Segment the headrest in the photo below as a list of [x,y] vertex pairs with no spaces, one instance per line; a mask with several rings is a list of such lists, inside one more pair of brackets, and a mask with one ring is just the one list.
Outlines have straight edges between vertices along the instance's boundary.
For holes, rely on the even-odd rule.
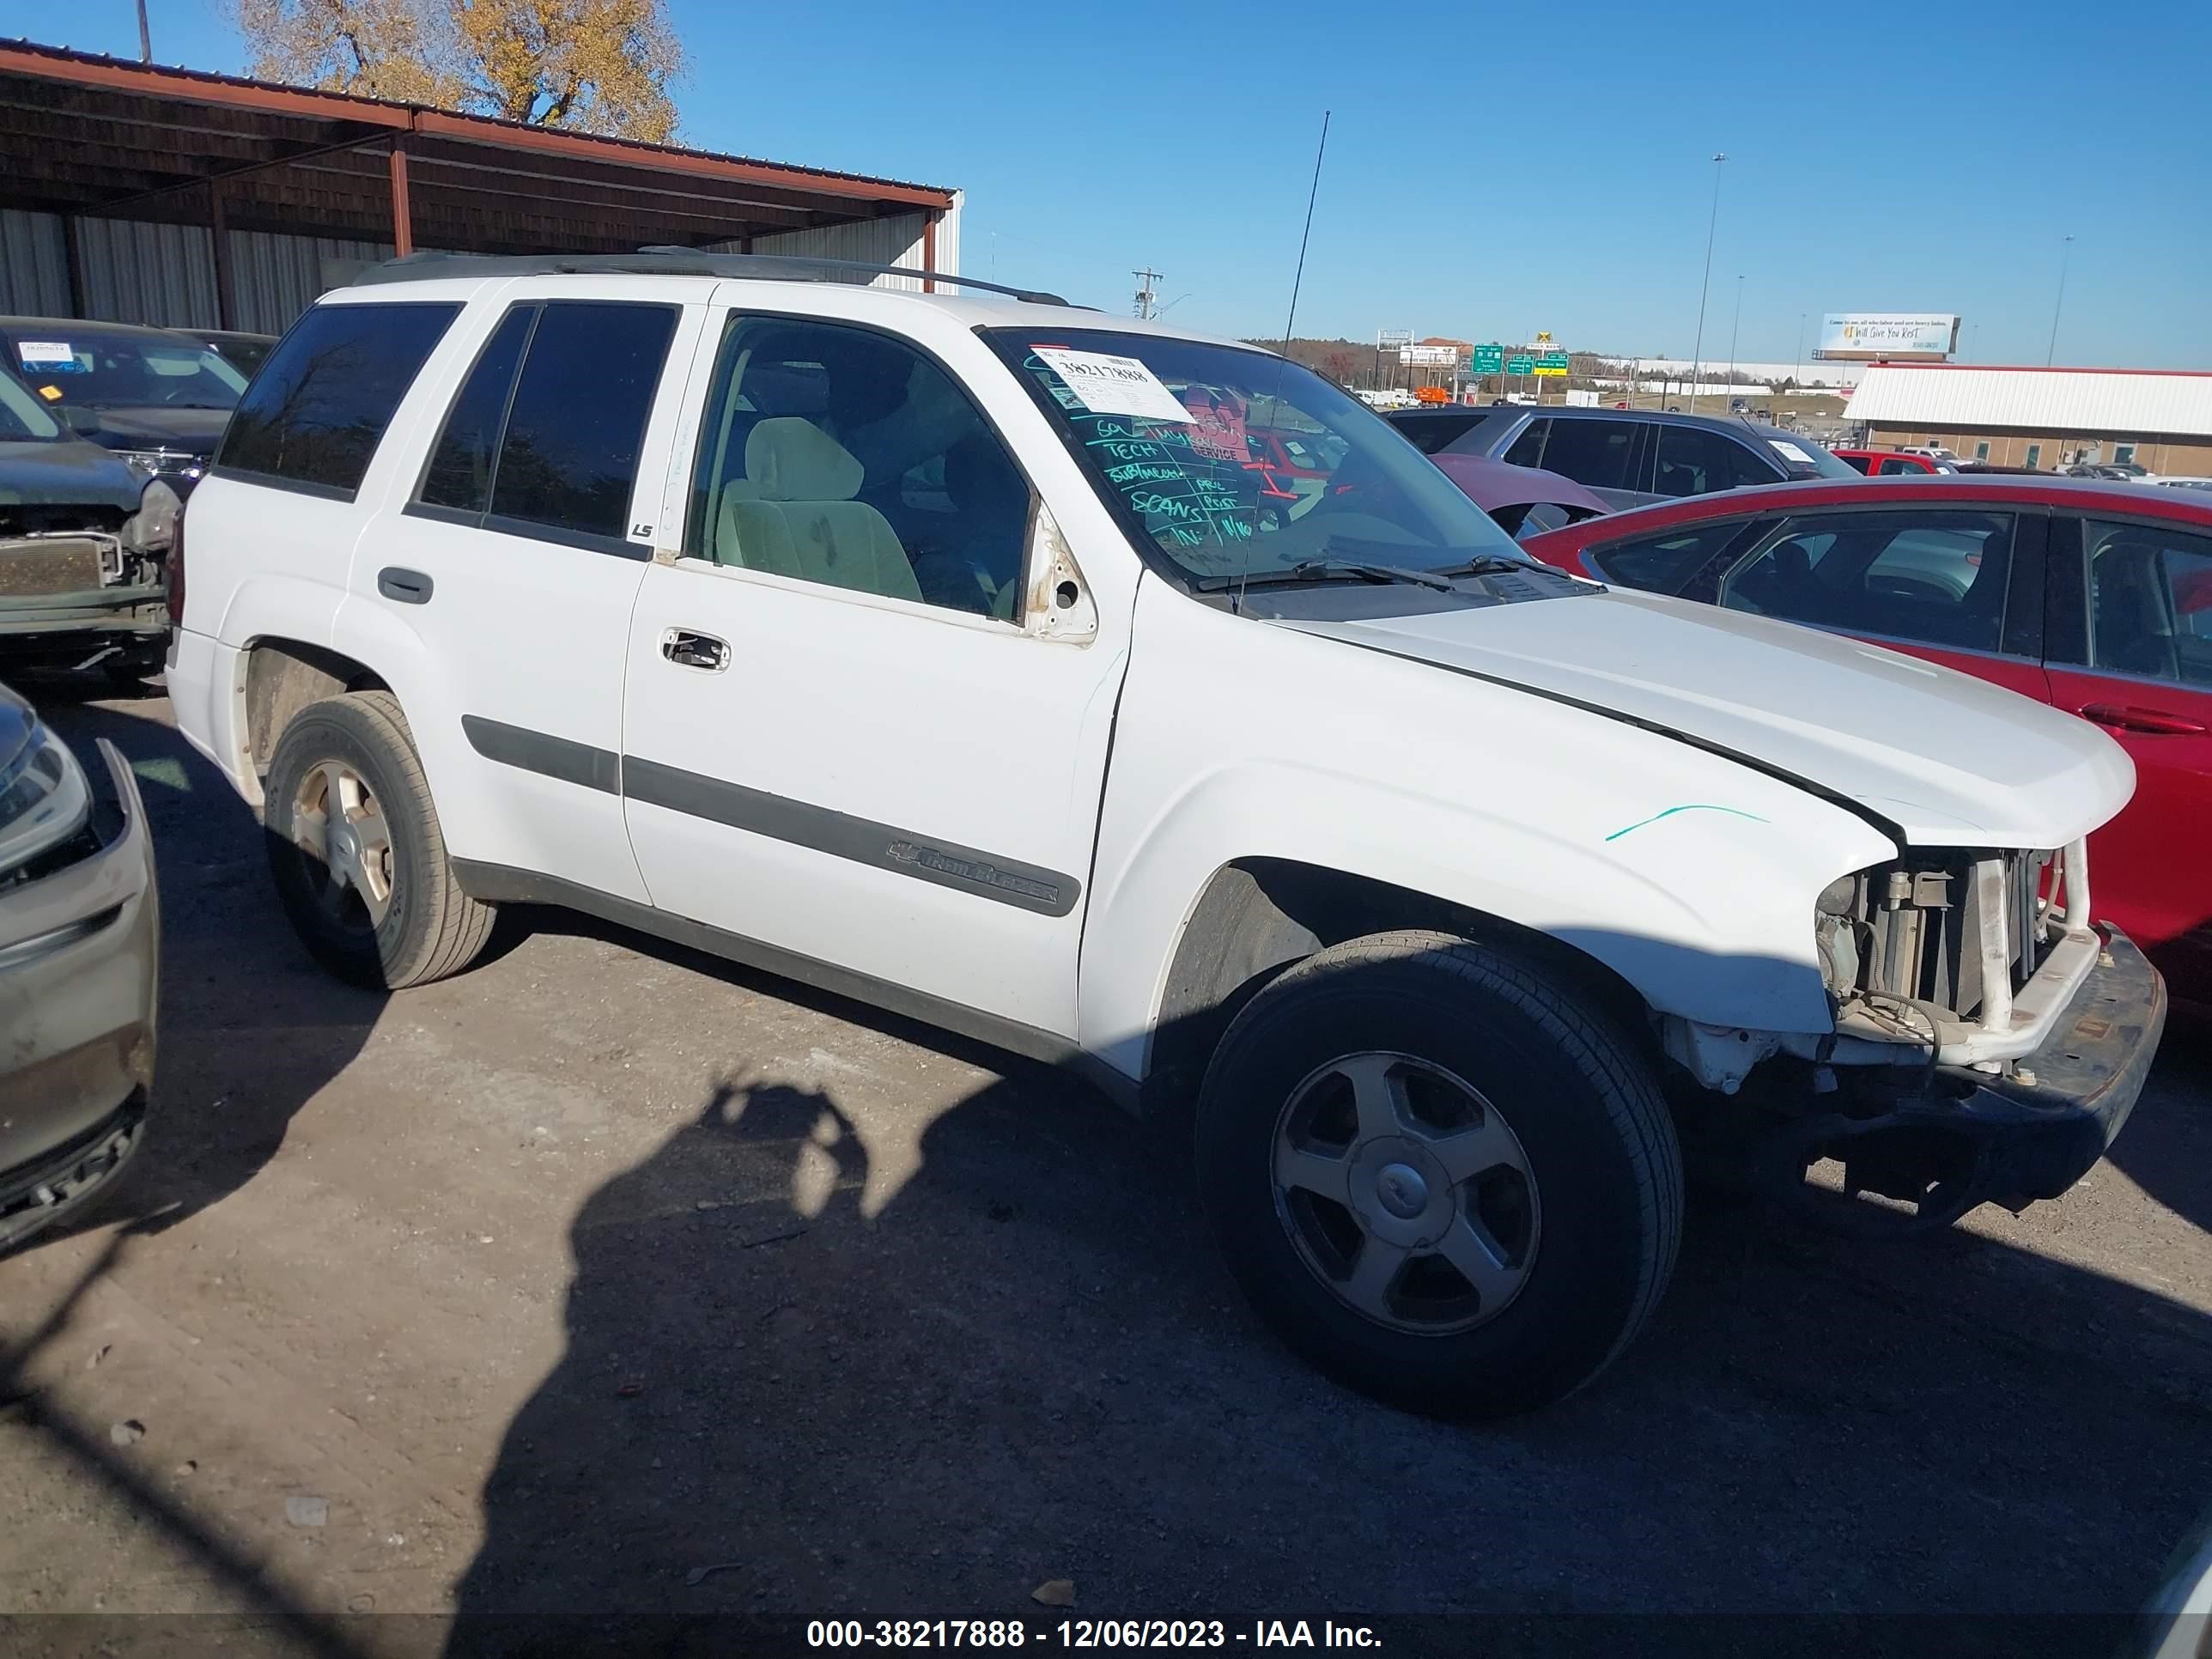
[[834,439],[808,421],[799,417],[775,417],[761,420],[748,435],[745,450],[746,474],[761,500],[770,501],[818,501],[850,500],[856,495],[866,477],[861,464]]

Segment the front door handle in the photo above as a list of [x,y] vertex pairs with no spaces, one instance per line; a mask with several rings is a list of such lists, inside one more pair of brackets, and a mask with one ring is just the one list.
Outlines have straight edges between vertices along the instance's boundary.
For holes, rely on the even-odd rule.
[[398,602],[419,605],[428,602],[434,590],[433,579],[426,574],[398,567],[387,567],[380,571],[377,580],[378,590],[382,596]]
[[678,665],[716,673],[728,668],[731,656],[730,647],[725,641],[705,634],[685,629],[669,629],[661,635],[660,650],[664,657]]
[[2194,735],[2206,732],[2206,724],[2187,717],[2151,708],[2103,703],[2094,703],[2081,707],[2079,712],[2084,717],[2097,723],[2127,732],[2167,735]]

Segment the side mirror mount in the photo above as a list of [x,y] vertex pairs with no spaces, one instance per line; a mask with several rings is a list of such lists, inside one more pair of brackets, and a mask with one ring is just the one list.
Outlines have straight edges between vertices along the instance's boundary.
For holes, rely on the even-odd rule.
[[1040,498],[1035,508],[1027,556],[1028,587],[1024,598],[1024,625],[1039,638],[1085,645],[1097,635],[1098,618],[1096,605],[1064,536],[1050,510]]

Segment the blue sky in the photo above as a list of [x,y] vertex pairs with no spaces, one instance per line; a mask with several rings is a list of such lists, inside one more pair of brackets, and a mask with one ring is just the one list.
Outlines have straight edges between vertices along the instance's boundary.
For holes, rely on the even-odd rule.
[[[1739,361],[1789,361],[1802,315],[1842,309],[1960,312],[1966,358],[2040,364],[2049,346],[2063,234],[2075,234],[2057,348],[2061,363],[2212,368],[2212,9],[2194,0],[2150,0],[2103,19],[2040,0],[1981,10],[1717,4],[1244,6],[1200,0],[1006,6],[854,0],[815,8],[669,0],[694,64],[678,94],[686,141],[708,149],[957,186],[967,191],[964,268],[1124,309],[1136,265],[1158,268],[1172,319],[1218,333],[1271,336],[1282,329],[1322,111],[1334,112],[1297,331],[1370,338],[1379,325],[1468,338],[1517,340],[1542,327],[1571,347],[1686,357],[1692,347],[1716,149],[1727,151],[1704,349],[1726,357],[1737,275],[1744,276]],[[0,33],[136,56],[131,0],[76,0],[64,9],[0,0]],[[244,55],[217,0],[149,0],[156,59],[237,71]]]

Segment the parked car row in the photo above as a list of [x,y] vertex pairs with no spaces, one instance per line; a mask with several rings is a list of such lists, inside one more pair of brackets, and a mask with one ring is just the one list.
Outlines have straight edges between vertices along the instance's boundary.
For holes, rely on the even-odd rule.
[[1798,435],[1745,418],[1638,410],[1494,407],[1398,412],[1388,417],[1423,453],[1477,455],[1560,474],[1587,487],[1612,506],[1623,507],[1729,489],[1806,478],[1856,476],[1821,447]]

